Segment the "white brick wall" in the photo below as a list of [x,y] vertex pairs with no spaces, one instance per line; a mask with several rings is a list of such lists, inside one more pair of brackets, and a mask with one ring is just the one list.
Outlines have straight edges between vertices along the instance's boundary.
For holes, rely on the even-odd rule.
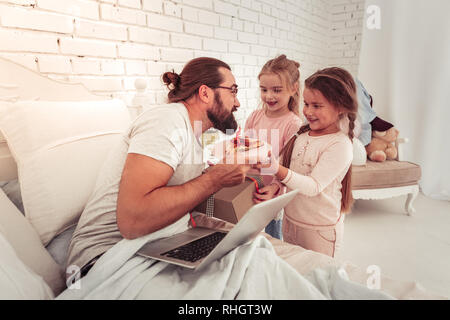
[[358,76],[359,56],[361,45],[361,40],[365,6],[364,7],[365,0],[336,0],[332,2],[331,10],[332,16],[332,22],[331,26],[332,30],[332,34],[330,48],[330,65],[336,65],[348,69],[354,76]]
[[242,107],[238,113],[238,119],[242,122],[259,103],[259,94],[257,76],[263,64],[276,55],[283,53],[301,63],[302,80],[317,69],[330,65],[338,65],[348,68],[352,73],[357,74],[364,5],[365,0],[130,0],[0,0],[0,55],[54,78],[80,82],[98,93],[120,97],[129,102],[134,93],[134,80],[139,77],[147,80],[150,99],[156,103],[164,102],[166,91],[161,83],[160,76],[164,71],[175,69],[178,73],[189,59],[201,56],[210,56],[224,60],[231,65],[241,90],[239,96]]

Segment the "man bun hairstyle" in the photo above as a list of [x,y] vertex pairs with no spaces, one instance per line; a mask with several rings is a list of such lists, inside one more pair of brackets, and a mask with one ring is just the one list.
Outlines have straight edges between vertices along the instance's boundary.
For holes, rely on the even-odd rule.
[[167,72],[163,74],[163,80],[166,85],[172,89],[177,88],[179,84],[180,80],[180,76],[172,70],[172,72]]
[[174,71],[166,72],[162,75],[162,79],[169,90],[168,97],[168,102],[171,103],[183,101],[187,100],[198,93],[200,86],[205,85],[211,88],[217,88],[223,81],[223,77],[219,70],[221,68],[231,69],[229,65],[222,61],[214,58],[206,57],[201,57],[192,60],[187,63],[180,74],[175,73]]

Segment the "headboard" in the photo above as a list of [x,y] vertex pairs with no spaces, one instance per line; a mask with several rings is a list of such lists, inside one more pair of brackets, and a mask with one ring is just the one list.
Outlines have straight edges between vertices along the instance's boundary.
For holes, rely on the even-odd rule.
[[[83,84],[75,84],[54,80],[14,62],[0,57],[0,101],[15,102],[22,100],[70,101],[108,100],[108,97],[92,93]],[[0,181],[7,181],[17,179],[17,167],[4,138],[0,131]],[[145,81],[140,81],[138,91],[142,97],[146,85]],[[130,108],[137,108],[135,105]],[[136,110],[129,110],[136,113]]]

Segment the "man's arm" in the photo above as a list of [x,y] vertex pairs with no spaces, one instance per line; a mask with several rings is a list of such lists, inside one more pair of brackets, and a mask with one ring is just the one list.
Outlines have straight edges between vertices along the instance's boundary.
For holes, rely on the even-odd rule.
[[166,186],[173,174],[173,169],[165,163],[146,156],[130,153],[127,157],[121,179],[117,203],[117,224],[123,237],[129,239],[133,239],[154,232],[175,222],[209,196],[224,187],[235,185],[244,181],[246,172],[250,169],[248,165],[217,165],[213,167],[206,173],[182,185],[174,186]]

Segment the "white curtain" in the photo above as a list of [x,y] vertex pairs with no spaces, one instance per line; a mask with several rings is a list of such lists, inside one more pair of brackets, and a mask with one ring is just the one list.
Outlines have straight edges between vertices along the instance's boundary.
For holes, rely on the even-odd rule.
[[[361,47],[359,77],[366,88],[374,97],[374,109],[379,117],[394,124],[400,131],[400,136],[409,138],[410,142],[403,146],[405,159],[421,165],[422,170],[421,189],[424,194],[436,199],[450,200],[450,0],[366,0],[366,14]],[[373,29],[377,8],[380,9],[380,29]],[[365,24],[370,21],[369,27]]]

